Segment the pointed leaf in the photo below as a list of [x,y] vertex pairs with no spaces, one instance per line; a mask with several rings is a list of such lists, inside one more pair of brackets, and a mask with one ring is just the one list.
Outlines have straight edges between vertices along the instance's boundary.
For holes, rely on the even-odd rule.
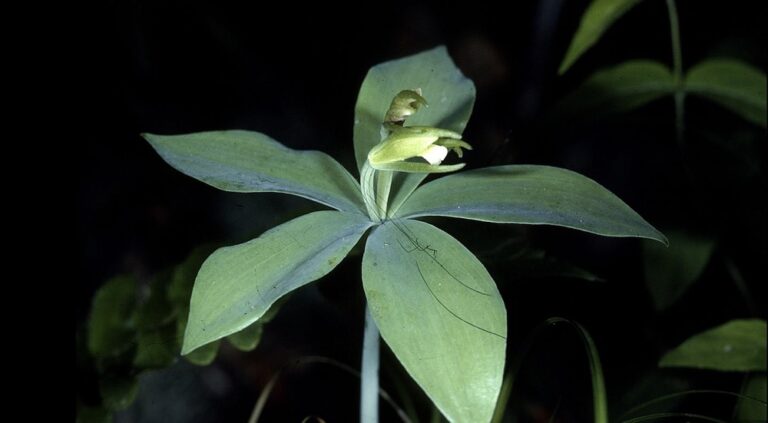
[[448,419],[455,422],[488,422],[492,415],[502,382],[506,343],[506,314],[503,302],[494,282],[484,267],[469,250],[448,234],[426,223],[415,221],[389,221],[378,227],[369,237],[363,260],[363,278],[364,288],[371,312],[383,338],[409,373]]
[[719,58],[706,60],[692,67],[685,77],[685,85],[688,92],[708,98],[755,124],[766,127],[766,74],[760,70],[750,65],[734,59]]
[[674,304],[699,277],[708,263],[715,246],[715,241],[710,238],[692,235],[684,232],[675,231],[667,234],[670,241],[670,247],[665,247],[650,241],[643,241],[643,253],[646,284],[651,294],[654,304],[658,310],[663,310]]
[[558,71],[561,74],[568,70],[579,57],[596,43],[607,29],[617,20],[637,4],[641,0],[593,0],[588,7],[582,17],[577,31],[574,36]]
[[[382,123],[393,98],[402,90],[420,88],[429,106],[420,108],[418,112],[408,118],[406,126],[428,126],[442,128],[462,133],[471,114],[475,98],[475,87],[471,80],[467,79],[455,65],[444,46],[436,48],[407,57],[382,63],[371,68],[362,84],[355,109],[354,139],[355,153],[359,170],[365,162],[369,150],[382,140]],[[395,179],[391,192],[393,199],[388,203],[391,209],[396,210],[403,201],[427,175],[423,174],[409,174]]]
[[288,293],[327,274],[342,260],[371,224],[367,218],[359,214],[322,211],[302,216],[270,230],[255,239],[240,245],[222,248],[213,253],[202,266],[197,276],[190,303],[190,314],[184,338],[183,355],[203,345],[241,330],[258,320],[276,300]]
[[654,100],[674,93],[675,89],[674,79],[670,69],[665,65],[651,60],[632,60],[615,66],[597,71],[592,75],[580,86],[565,98],[557,105],[556,113],[560,119],[564,116],[572,118],[595,118],[605,115],[621,113],[638,108]]
[[766,371],[766,320],[754,319],[745,319],[743,320],[734,320],[691,337],[676,348],[664,355],[659,364],[662,367],[687,367],[725,371]]
[[229,130],[167,136],[150,134],[142,134],[167,163],[183,173],[224,191],[239,192],[279,192],[300,196],[343,211],[354,212],[365,212],[357,182],[342,166],[327,154],[317,151],[300,151],[290,149],[261,133],[241,130]]
[[409,218],[424,216],[446,216],[498,223],[543,224],[562,226],[606,236],[623,237],[643,237],[666,243],[666,238],[616,196],[591,179],[574,172],[554,167],[530,165],[509,165],[474,170],[446,176],[419,187],[400,209],[398,217]]

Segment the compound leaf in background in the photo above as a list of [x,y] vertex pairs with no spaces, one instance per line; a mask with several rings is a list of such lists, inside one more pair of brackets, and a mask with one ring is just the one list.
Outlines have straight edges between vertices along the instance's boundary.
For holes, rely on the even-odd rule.
[[334,211],[319,211],[302,216],[269,230],[257,238],[243,244],[219,249],[206,260],[198,273],[190,302],[190,314],[184,337],[182,354],[186,354],[203,345],[241,330],[255,322],[282,296],[327,274],[342,260],[371,224],[367,217],[357,213],[345,213]]
[[691,337],[676,348],[663,356],[659,364],[662,367],[683,367],[715,370],[744,372],[753,371],[766,371],[766,320],[754,319],[737,319]]
[[627,237],[642,237],[666,243],[666,238],[616,196],[593,180],[572,171],[554,167],[533,165],[508,165],[479,169],[448,175],[419,187],[400,209],[397,217],[410,218],[424,216],[440,216],[462,218],[496,223],[541,224],[561,226],[606,236]]
[[669,239],[669,247],[662,246],[656,243],[647,241],[643,241],[643,254],[646,284],[650,292],[654,304],[657,310],[664,310],[676,302],[700,276],[709,261],[715,246],[715,241],[710,238],[688,234],[680,231],[665,232]]
[[125,351],[132,346],[135,334],[135,329],[131,318],[135,310],[137,299],[135,279],[131,276],[125,275],[120,275],[109,280],[97,291],[94,297],[88,323],[88,349],[91,355],[96,358],[104,358],[117,355]]
[[555,111],[559,119],[565,117],[571,119],[595,118],[606,115],[616,114],[633,110],[662,97],[672,94],[675,90],[673,75],[667,66],[658,62],[647,60],[631,60],[612,67],[599,70],[593,74],[575,90],[564,98],[556,107]]
[[384,340],[407,371],[449,420],[457,422],[486,422],[490,420],[501,386],[504,368],[507,330],[505,306],[494,282],[484,267],[475,256],[453,237],[433,226],[423,222],[405,220],[398,222],[390,221],[376,228],[368,238],[362,265],[363,286],[370,310]]
[[717,58],[703,61],[692,67],[687,73],[684,80],[687,92],[705,97],[732,111],[747,120],[766,128],[766,74],[760,70],[748,64],[734,59]]
[[573,38],[565,56],[559,68],[558,73],[563,74],[575,63],[578,58],[596,43],[607,29],[617,20],[637,4],[641,0],[593,0],[587,8],[582,17],[578,28]]
[[238,130],[227,130],[167,136],[151,134],[142,134],[168,164],[185,174],[224,191],[237,192],[277,192],[297,195],[343,211],[363,213],[365,209],[357,182],[342,166],[327,154],[317,151],[305,151],[293,150],[258,132]]

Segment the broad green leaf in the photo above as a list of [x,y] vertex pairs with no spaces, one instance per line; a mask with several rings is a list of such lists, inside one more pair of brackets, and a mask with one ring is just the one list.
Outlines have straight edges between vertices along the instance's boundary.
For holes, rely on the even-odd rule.
[[95,294],[88,323],[88,349],[91,355],[96,358],[103,358],[119,354],[130,348],[134,340],[135,330],[131,318],[136,306],[136,282],[132,276],[121,275],[107,281]]
[[104,406],[110,410],[121,410],[127,408],[135,400],[139,387],[138,379],[131,376],[111,376],[107,375],[99,381],[99,389]]
[[504,367],[507,328],[505,307],[494,282],[484,267],[469,250],[448,234],[426,223],[404,220],[386,222],[374,230],[367,241],[362,270],[364,290],[371,312],[383,338],[408,372],[449,420],[456,422],[487,422],[491,418],[501,385]]
[[241,130],[228,130],[167,136],[150,134],[142,134],[167,163],[183,173],[224,191],[239,192],[277,192],[297,195],[343,211],[354,212],[364,212],[364,207],[357,182],[342,166],[327,154],[317,151],[301,151],[290,149],[261,133]]
[[741,393],[742,395],[762,401],[762,403],[757,401],[745,399],[740,399],[736,407],[735,422],[763,422],[768,421],[768,408],[765,403],[768,399],[768,379],[765,372],[762,373],[750,374],[744,385]]
[[705,97],[725,107],[749,121],[766,128],[766,74],[760,70],[750,65],[734,59],[718,58],[703,61],[692,67],[685,77],[685,87],[688,92]]
[[242,351],[251,351],[257,347],[261,339],[263,328],[262,322],[259,321],[238,332],[228,336],[226,339],[236,348]]
[[558,70],[559,74],[565,73],[579,57],[595,44],[609,27],[617,20],[637,4],[641,0],[593,0],[586,10],[582,18],[565,56]]
[[666,243],[666,238],[616,196],[591,179],[574,172],[554,167],[530,165],[510,165],[484,168],[446,176],[419,187],[400,209],[398,218],[410,218],[424,216],[441,216],[462,218],[497,223],[543,224],[567,227],[606,236],[625,237],[642,237]]
[[658,310],[663,310],[674,304],[699,277],[708,263],[715,246],[715,241],[710,238],[693,235],[678,231],[666,232],[670,242],[669,248],[662,246],[654,242],[644,241],[643,246],[643,253],[646,284],[651,294],[654,304]]
[[288,293],[327,274],[342,260],[371,224],[367,217],[354,213],[342,213],[334,211],[321,211],[308,214],[290,221],[264,233],[260,237],[240,245],[222,248],[213,253],[202,266],[197,276],[190,303],[190,314],[185,333],[182,354],[186,354],[203,345],[241,330],[258,320],[276,300]]
[[[358,170],[366,162],[368,151],[382,140],[382,123],[393,98],[402,90],[421,88],[423,97],[427,100],[428,106],[422,108],[407,120],[407,126],[428,126],[442,128],[462,133],[471,114],[475,98],[475,87],[471,80],[467,79],[455,65],[444,46],[436,48],[407,57],[382,63],[372,67],[363,82],[357,100],[353,136]],[[412,191],[428,175],[424,174],[408,174],[393,181],[392,196],[389,207],[395,210]]]
[[766,370],[766,321],[758,319],[746,319],[742,320],[734,320],[691,337],[676,348],[664,355],[659,364],[662,367],[686,367],[725,371],[737,371],[741,372]]
[[575,90],[564,98],[557,106],[556,112],[559,117],[565,116],[581,118],[585,117],[594,118],[603,115],[616,114],[629,111],[640,107],[656,99],[672,94],[675,90],[673,75],[666,65],[651,60],[632,60],[615,66],[597,71]]

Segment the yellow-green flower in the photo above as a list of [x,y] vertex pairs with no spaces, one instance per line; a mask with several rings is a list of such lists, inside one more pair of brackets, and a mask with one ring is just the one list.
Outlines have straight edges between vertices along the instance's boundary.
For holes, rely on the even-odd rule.
[[461,134],[445,129],[422,126],[407,127],[403,126],[405,119],[416,112],[422,106],[426,106],[427,102],[421,95],[420,89],[402,91],[394,98],[388,111],[385,116],[383,126],[390,134],[380,143],[371,149],[368,155],[368,161],[371,167],[378,170],[396,171],[414,173],[440,173],[449,172],[461,169],[465,164],[441,165],[442,161],[446,158],[449,150],[453,150],[461,158],[463,154],[462,148],[472,150],[471,146],[461,139]]

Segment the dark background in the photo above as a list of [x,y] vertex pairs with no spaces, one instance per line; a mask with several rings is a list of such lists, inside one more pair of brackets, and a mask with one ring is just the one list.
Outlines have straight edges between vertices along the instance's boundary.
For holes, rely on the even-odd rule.
[[[240,243],[300,213],[320,207],[303,200],[272,194],[227,194],[173,171],[138,135],[143,132],[166,134],[237,128],[261,131],[292,148],[323,150],[353,169],[352,122],[357,91],[369,67],[445,43],[456,64],[478,86],[476,107],[464,136],[476,148],[465,157],[469,168],[503,164],[526,163],[562,166],[593,178],[619,196],[659,229],[680,228],[717,238],[715,253],[700,280],[666,313],[655,312],[644,284],[640,240],[603,238],[558,228],[521,228],[436,220],[474,251],[489,249],[511,237],[599,275],[605,284],[562,277],[519,277],[498,257],[486,263],[504,296],[509,314],[509,352],[514,353],[536,324],[553,315],[576,319],[594,335],[604,363],[610,400],[620,409],[638,385],[661,378],[683,380],[687,385],[739,391],[739,375],[680,371],[660,376],[654,368],[660,355],[689,336],[733,318],[766,315],[766,132],[714,105],[691,99],[687,103],[685,147],[675,143],[672,98],[657,101],[630,113],[589,122],[551,123],[552,106],[595,70],[633,58],[650,58],[672,65],[668,23],[664,1],[647,0],[626,15],[562,77],[556,71],[588,2],[553,0],[485,4],[480,2],[414,3],[345,6],[214,2],[108,1],[92,7],[83,28],[85,90],[81,94],[89,127],[77,143],[80,162],[77,200],[79,268],[76,301],[77,325],[85,321],[95,289],[116,273],[133,273],[144,279],[183,260],[195,246],[209,242]],[[215,364],[203,369],[184,363],[146,377],[136,404],[116,419],[122,422],[245,422],[262,387],[277,369],[305,355],[325,355],[358,368],[362,331],[362,299],[357,255],[319,282],[296,294],[267,330],[261,347],[249,354],[224,349]],[[684,67],[716,54],[737,57],[765,71],[765,1],[707,2],[684,0],[679,1]],[[312,414],[333,422],[357,419],[357,379],[331,367],[304,366],[290,370],[271,397],[263,421],[298,421]],[[565,332],[540,348],[527,367],[533,374],[524,404],[552,409],[554,390],[572,392],[570,408],[563,404],[565,422],[589,415],[588,377],[579,344]],[[730,280],[726,260],[736,263],[751,293],[747,301]],[[414,400],[425,417],[430,413],[421,393],[413,389]],[[384,373],[401,371],[385,351]],[[703,404],[722,414],[732,403]],[[527,419],[535,422],[533,408],[520,406]],[[383,422],[394,418],[382,403]]]

